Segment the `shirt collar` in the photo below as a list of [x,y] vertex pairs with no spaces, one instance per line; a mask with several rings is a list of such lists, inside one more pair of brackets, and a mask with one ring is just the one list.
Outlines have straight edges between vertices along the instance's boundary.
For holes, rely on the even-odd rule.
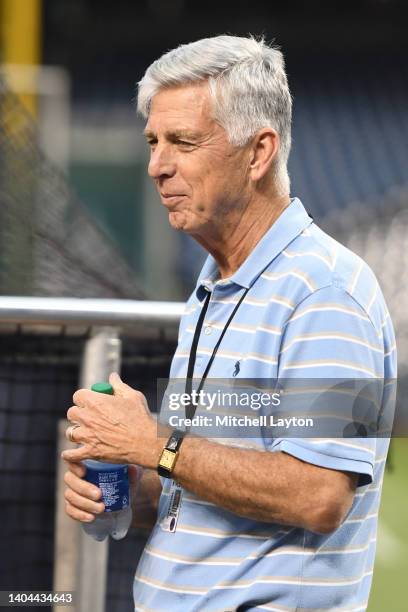
[[[249,288],[277,255],[281,253],[289,243],[313,222],[299,199],[295,197],[258,243],[236,272],[232,276],[225,280],[225,284],[234,283],[242,287]],[[215,282],[224,283],[219,280],[219,269],[215,260],[210,254],[206,260],[198,278],[196,289],[202,286],[212,291]]]

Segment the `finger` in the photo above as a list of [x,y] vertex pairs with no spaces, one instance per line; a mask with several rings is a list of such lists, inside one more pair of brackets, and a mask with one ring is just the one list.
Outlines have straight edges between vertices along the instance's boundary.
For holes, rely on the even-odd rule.
[[85,512],[92,514],[99,514],[103,512],[105,508],[103,502],[96,502],[80,495],[70,488],[67,488],[64,495],[67,502],[72,506],[80,511]]
[[74,393],[73,397],[73,401],[76,406],[81,407],[86,407],[87,404],[93,400],[95,394],[96,393],[88,389],[79,389]]
[[93,457],[90,455],[89,450],[87,450],[86,446],[81,446],[74,449],[70,449],[64,450],[61,454],[61,458],[66,461],[75,462],[77,463],[86,459],[94,459],[98,460],[100,458]]
[[95,515],[86,512],[78,509],[74,506],[73,506],[67,501],[65,505],[65,510],[68,516],[78,521],[85,522],[91,522],[95,520]]
[[[89,432],[88,432],[87,428],[82,425],[77,424],[77,426],[72,429],[73,426],[69,426],[66,431],[66,437],[71,443],[78,444],[82,444],[86,443]],[[70,436],[72,436],[72,440]]]
[[71,424],[65,431],[65,436],[68,441],[72,443],[76,442],[73,440],[74,431],[79,428],[79,425],[77,424]]
[[81,463],[77,463],[67,462],[67,469],[80,478],[84,477],[86,473],[86,467]]
[[73,423],[75,422],[79,422],[79,420],[81,412],[78,406],[71,406],[67,411],[67,419]]
[[68,470],[64,475],[64,481],[67,486],[75,492],[81,496],[89,499],[95,501],[101,501],[102,493],[99,487],[87,481],[80,477],[72,471]]
[[118,373],[112,372],[109,377],[109,381],[112,386],[114,390],[114,395],[118,395],[122,397],[128,397],[138,392],[134,389],[122,381]]

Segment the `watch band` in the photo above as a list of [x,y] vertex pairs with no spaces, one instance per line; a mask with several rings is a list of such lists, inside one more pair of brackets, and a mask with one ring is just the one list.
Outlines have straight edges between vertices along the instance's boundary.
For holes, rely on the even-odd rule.
[[179,452],[179,450],[184,439],[185,433],[178,430],[174,430],[166,443],[160,456],[157,469],[159,475],[168,478],[172,478],[172,473],[176,464]]

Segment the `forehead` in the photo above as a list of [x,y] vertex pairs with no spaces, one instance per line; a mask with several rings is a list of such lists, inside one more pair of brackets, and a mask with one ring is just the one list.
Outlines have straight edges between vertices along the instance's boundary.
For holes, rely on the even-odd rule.
[[207,83],[203,83],[185,85],[176,87],[163,89],[158,92],[152,99],[149,115],[145,131],[155,131],[163,129],[175,129],[198,130],[209,128],[214,122],[212,115],[212,110],[210,96]]

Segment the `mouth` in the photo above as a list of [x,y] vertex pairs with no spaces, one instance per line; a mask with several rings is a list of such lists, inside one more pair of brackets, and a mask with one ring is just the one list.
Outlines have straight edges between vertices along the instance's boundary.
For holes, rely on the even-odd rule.
[[176,194],[160,193],[161,198],[164,205],[174,205],[184,197],[184,194]]

